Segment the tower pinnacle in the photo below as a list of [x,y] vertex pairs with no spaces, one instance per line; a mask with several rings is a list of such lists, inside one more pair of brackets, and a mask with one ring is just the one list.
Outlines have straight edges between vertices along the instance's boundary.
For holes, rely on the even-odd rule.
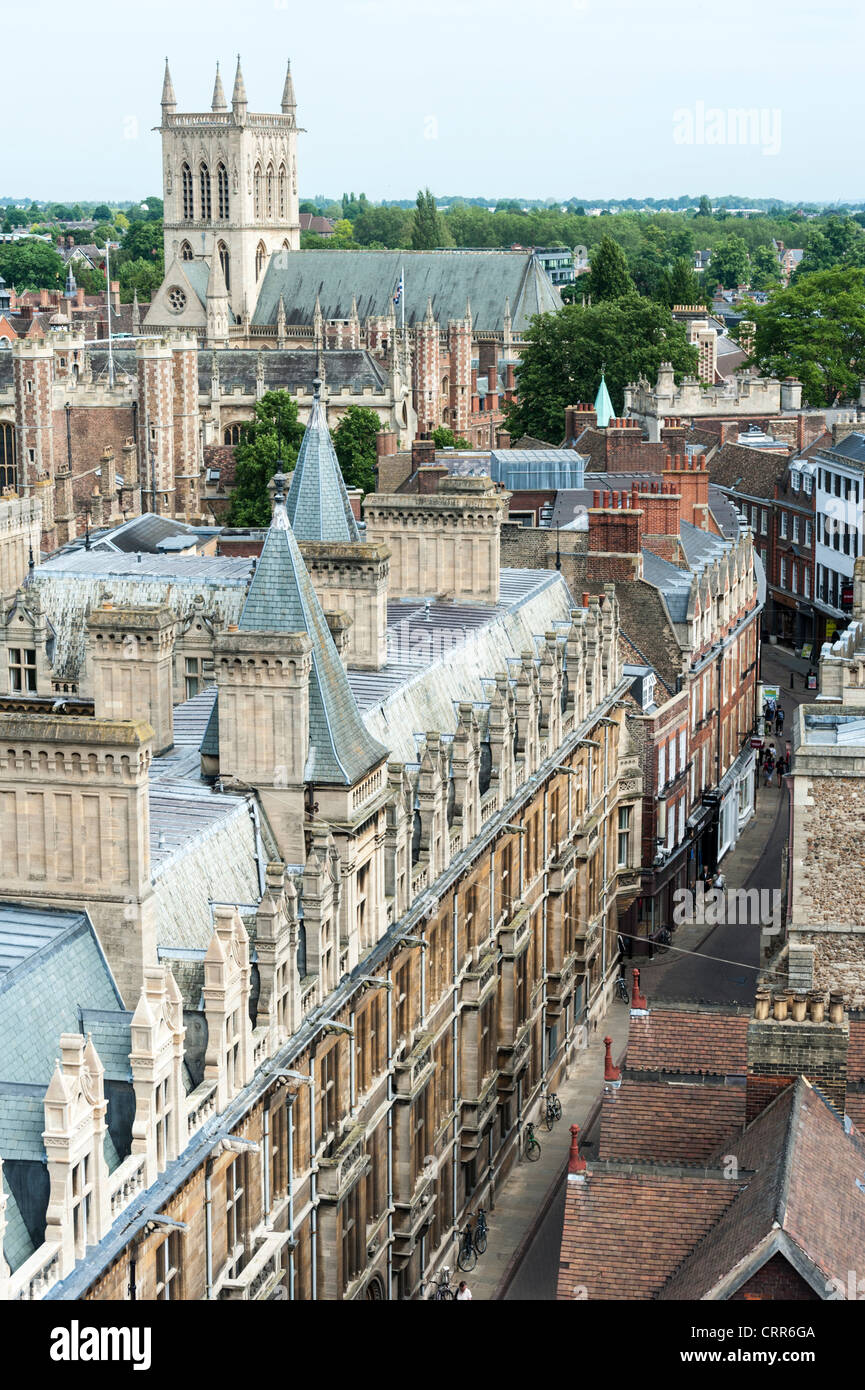
[[163,113],[168,114],[173,114],[176,109],[176,98],[170,73],[168,59],[166,56],[163,88],[161,102]]
[[240,55],[238,55],[237,66],[232,101],[232,108],[236,118],[244,120],[247,110],[247,97],[242,73]]
[[212,101],[212,110],[215,112],[223,112],[228,110],[227,103],[223,86],[218,61],[216,67],[216,73]]
[[287,69],[281,105],[282,112],[288,114],[294,112],[296,108],[296,100],[291,72],[290,59],[287,64]]

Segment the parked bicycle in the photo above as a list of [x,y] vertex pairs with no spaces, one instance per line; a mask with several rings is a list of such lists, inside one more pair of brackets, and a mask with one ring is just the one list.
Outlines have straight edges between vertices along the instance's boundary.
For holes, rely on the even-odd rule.
[[653,939],[653,954],[661,955],[665,954],[669,947],[672,939],[671,933],[669,928],[665,927],[660,929]]
[[454,1299],[455,1295],[454,1291],[450,1284],[450,1266],[443,1266],[436,1282],[436,1289],[433,1301],[450,1301]]
[[474,1243],[474,1239],[470,1219],[460,1237],[460,1246],[457,1263],[461,1271],[468,1272],[474,1268],[478,1258]]
[[541,1146],[535,1136],[534,1127],[530,1122],[526,1126],[525,1156],[530,1161],[537,1161],[541,1155]]
[[487,1248],[487,1225],[485,1211],[484,1207],[479,1207],[473,1237],[474,1249],[478,1255],[483,1255]]
[[629,1004],[629,994],[626,981],[624,974],[617,977],[616,986],[616,995],[618,999],[626,1004]]
[[546,1103],[544,1117],[543,1121],[547,1130],[552,1131],[555,1122],[561,1120],[562,1114],[562,1108],[556,1093],[549,1092],[546,1096]]

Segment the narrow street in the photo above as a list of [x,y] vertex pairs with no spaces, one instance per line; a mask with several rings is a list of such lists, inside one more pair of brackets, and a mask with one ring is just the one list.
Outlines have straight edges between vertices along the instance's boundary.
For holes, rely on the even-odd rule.
[[[679,926],[672,947],[653,962],[641,962],[641,984],[649,999],[668,999],[749,1004],[752,1000],[760,947],[760,928],[751,925]],[[777,890],[781,887],[782,857],[788,830],[788,794],[775,775],[772,787],[765,787],[761,775],[757,789],[755,813],[733,850],[723,859],[722,868],[728,888]],[[522,1254],[503,1295],[505,1301],[555,1301],[566,1186],[563,1180]],[[790,738],[794,707],[815,697],[803,687],[808,664],[767,644],[762,650],[762,682],[779,686],[780,702],[785,712],[785,732],[776,745]],[[582,1135],[581,1149],[588,1159],[597,1151],[599,1112]],[[613,1031],[620,1034],[623,1005],[614,1003],[606,1019],[619,1025]],[[791,670],[796,688],[790,689]]]

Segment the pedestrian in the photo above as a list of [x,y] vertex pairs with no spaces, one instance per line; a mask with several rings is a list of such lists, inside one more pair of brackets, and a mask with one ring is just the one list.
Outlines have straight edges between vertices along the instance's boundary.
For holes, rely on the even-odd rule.
[[778,783],[779,787],[783,785],[783,778],[787,771],[789,766],[786,758],[782,754],[778,760],[777,766],[778,776]]
[[472,1294],[464,1280],[460,1282],[455,1298],[456,1301],[468,1301],[472,1299]]
[[783,731],[784,720],[785,716],[783,708],[779,705],[776,711],[776,731],[780,736]]
[[723,891],[726,885],[725,875],[719,871],[716,876],[714,882],[714,888],[718,891]]
[[770,754],[764,766],[765,782],[765,786],[769,787],[772,783],[774,768],[774,761]]

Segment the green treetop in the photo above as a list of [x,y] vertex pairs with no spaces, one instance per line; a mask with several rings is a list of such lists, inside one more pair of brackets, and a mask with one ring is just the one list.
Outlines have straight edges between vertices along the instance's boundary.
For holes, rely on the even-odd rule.
[[235,447],[236,473],[234,490],[228,515],[228,524],[232,526],[268,526],[271,519],[271,505],[267,485],[279,466],[285,471],[292,471],[304,431],[299,421],[296,401],[285,390],[267,391],[256,404],[253,421],[243,426],[241,440]]

